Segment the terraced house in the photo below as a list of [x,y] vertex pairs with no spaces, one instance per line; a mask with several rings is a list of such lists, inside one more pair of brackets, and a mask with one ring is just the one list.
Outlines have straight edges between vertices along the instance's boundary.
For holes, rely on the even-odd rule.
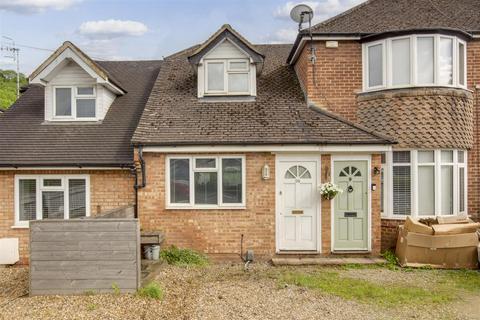
[[[224,25],[206,41],[158,61],[104,62],[94,61],[68,41],[30,75],[30,85],[15,104],[0,117],[0,145],[0,237],[19,237],[22,260],[27,261],[28,220],[62,218],[69,219],[91,216],[128,205],[134,205],[143,231],[164,231],[167,244],[193,248],[209,254],[238,257],[241,246],[266,259],[287,253],[329,255],[337,253],[375,255],[395,244],[397,227],[406,216],[423,217],[463,214],[479,219],[478,94],[480,69],[480,2],[472,0],[371,0],[312,27],[312,35],[302,30],[292,45],[253,45],[229,25]],[[336,184],[344,191],[332,200],[322,199],[318,188],[328,181]]]

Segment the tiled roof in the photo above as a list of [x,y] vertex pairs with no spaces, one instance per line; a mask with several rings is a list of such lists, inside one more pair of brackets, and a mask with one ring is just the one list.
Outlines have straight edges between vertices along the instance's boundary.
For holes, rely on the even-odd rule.
[[97,61],[98,64],[122,83],[127,93],[116,98],[103,121],[95,124],[74,123],[56,124],[44,124],[44,88],[36,85],[31,85],[28,89],[13,106],[0,117],[0,166],[78,166],[94,165],[99,166],[117,166],[128,165],[133,162],[133,148],[130,141],[159,70],[162,61],[145,61],[115,62]]
[[378,144],[392,143],[386,137],[377,135],[326,112],[314,110],[308,106],[293,68],[284,63],[292,45],[256,45],[256,50],[265,56],[264,70],[257,80],[257,96],[255,101],[236,101],[201,99],[197,98],[197,77],[187,58],[196,48],[192,48],[166,58],[133,138],[133,143],[156,145],[201,145],[224,144]]
[[372,130],[396,138],[398,142],[397,148],[433,149],[442,148],[469,149],[473,147],[474,140],[473,121],[474,100],[471,92],[465,90],[444,88],[420,88],[416,89],[402,89],[362,94],[358,98],[358,110],[357,114],[359,122]]
[[452,28],[470,32],[480,31],[480,1],[476,0],[369,0],[339,15],[318,24],[313,27],[313,33],[350,33],[367,34],[412,29]]

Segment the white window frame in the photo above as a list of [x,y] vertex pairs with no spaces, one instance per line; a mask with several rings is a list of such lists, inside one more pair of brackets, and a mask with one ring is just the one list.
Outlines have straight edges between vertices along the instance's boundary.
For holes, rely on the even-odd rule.
[[[375,91],[385,89],[417,87],[444,87],[461,88],[466,89],[468,81],[467,76],[467,43],[463,40],[455,36],[439,34],[414,34],[416,35],[400,36],[362,44],[363,76],[363,92]],[[392,72],[393,68],[392,63],[392,41],[410,38],[410,83],[403,85],[392,85]],[[432,37],[434,40],[434,83],[428,84],[419,84],[417,70],[417,38]],[[447,38],[453,40],[452,66],[453,76],[451,85],[447,84],[439,84],[439,71],[440,67],[439,62],[439,46],[441,38]],[[382,43],[383,85],[369,87],[368,48]],[[464,73],[465,84],[459,84],[459,69],[458,52],[460,42],[464,47],[464,56],[465,58]]]
[[[247,58],[243,59],[204,59],[205,68],[204,83],[205,87],[204,96],[226,95],[235,96],[240,96],[251,95],[252,88],[251,73],[253,68],[250,65],[250,60]],[[209,64],[217,64],[222,62],[224,66],[224,90],[209,90],[208,85],[208,72]],[[243,92],[230,92],[228,85],[228,78],[229,74],[247,74],[248,87],[247,91]],[[247,66],[245,70],[231,70],[230,65],[231,62],[246,62]]]
[[[96,86],[94,85],[73,85],[71,86],[53,86],[52,91],[53,89],[53,120],[83,121],[98,121],[98,100]],[[71,91],[71,116],[56,116],[56,88],[69,88]],[[77,105],[76,103],[77,99],[95,99],[95,117],[77,117]],[[85,87],[93,87],[93,95],[88,95],[78,94],[78,88],[82,88]]]
[[[441,165],[449,165],[453,166],[453,215],[457,215],[463,213],[468,213],[468,154],[467,150],[455,149],[420,149],[416,150],[406,149],[398,149],[386,153],[386,161],[384,169],[384,212],[382,212],[382,218],[403,220],[408,216],[415,218],[434,218],[438,216],[453,216],[451,215],[442,215],[441,204]],[[418,167],[424,165],[431,165],[431,163],[418,163],[418,151],[434,151],[435,193],[435,215],[418,215]],[[411,165],[411,215],[393,215],[393,165],[398,166]],[[464,200],[465,206],[464,211],[460,212],[459,207],[459,196],[460,192],[459,183],[459,168],[464,168]],[[410,151],[410,163],[399,163],[393,164],[393,152],[397,151]],[[441,151],[453,151],[453,163],[441,163]],[[458,151],[464,151],[464,163],[458,163]]]
[[[245,155],[234,155],[194,156],[172,155],[166,157],[165,187],[166,193],[166,209],[246,209],[246,159]],[[223,159],[242,159],[242,203],[223,203],[223,194],[222,173]],[[189,203],[171,203],[170,186],[170,159],[180,159],[189,160],[189,188],[190,192],[189,197]],[[217,204],[195,204],[194,193],[194,172],[217,172],[217,195],[218,197]],[[195,168],[195,159],[212,159],[216,158],[216,168]]]
[[[71,179],[85,179],[86,199],[86,217],[90,217],[90,176],[82,174],[83,175],[15,175],[14,186],[14,196],[15,216],[14,227],[27,228],[29,227],[29,221],[20,220],[20,205],[19,200],[20,191],[19,186],[20,180],[36,180],[36,220],[43,220],[42,205],[42,192],[55,191],[64,191],[64,219],[69,219],[69,194],[68,181]],[[42,182],[46,179],[62,179],[62,187],[54,186],[44,187]]]

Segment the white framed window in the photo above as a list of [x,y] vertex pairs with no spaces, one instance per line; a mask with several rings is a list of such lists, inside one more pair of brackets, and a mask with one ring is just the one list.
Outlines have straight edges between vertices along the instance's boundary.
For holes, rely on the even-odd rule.
[[247,59],[205,59],[205,95],[251,95],[251,74],[250,61]]
[[50,219],[70,219],[90,216],[90,184],[88,175],[15,175],[15,226],[24,227],[28,227],[29,221],[33,220]]
[[382,167],[383,188],[382,193],[384,205],[383,216],[387,218],[404,218],[405,216],[422,217],[447,216],[467,212],[467,152],[463,150],[438,150],[402,150],[390,152],[385,155],[386,160]]
[[94,86],[53,86],[54,94],[54,111],[54,120],[74,120],[95,121],[97,118],[97,114],[96,91]]
[[466,74],[466,42],[456,37],[437,34],[429,34],[425,35],[415,35],[401,36],[363,44],[364,78],[363,82],[364,91],[376,90],[388,88],[397,88],[417,86],[441,86],[465,88],[467,83]]
[[227,208],[245,208],[245,192],[246,188],[245,175],[245,156],[229,155],[227,156],[170,156],[166,158],[166,196],[167,208],[195,208],[204,209]]

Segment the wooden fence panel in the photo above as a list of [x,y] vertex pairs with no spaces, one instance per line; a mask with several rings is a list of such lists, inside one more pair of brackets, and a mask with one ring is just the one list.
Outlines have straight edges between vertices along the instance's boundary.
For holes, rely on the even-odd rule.
[[140,287],[140,233],[138,219],[84,219],[82,220],[43,220],[30,222],[30,295],[61,294],[81,294],[87,291],[104,292],[112,292],[114,287],[119,288],[121,292],[134,292]]

